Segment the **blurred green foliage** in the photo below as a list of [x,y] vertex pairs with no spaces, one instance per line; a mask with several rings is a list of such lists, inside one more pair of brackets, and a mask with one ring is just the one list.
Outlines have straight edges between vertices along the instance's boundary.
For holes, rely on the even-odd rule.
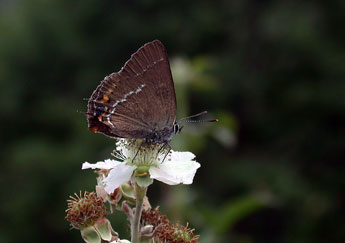
[[[344,242],[344,192],[345,82],[345,56],[343,23],[345,6],[343,1],[298,1],[294,0],[268,1],[208,1],[204,0],[194,1],[113,1],[19,0],[15,1],[0,1],[0,53],[1,157],[2,167],[0,176],[3,189],[0,202],[0,242],[82,242],[78,231],[69,231],[64,212],[68,196],[80,190],[93,190],[96,180],[92,171],[80,171],[83,161],[95,162],[109,157],[115,142],[107,137],[88,132],[85,116],[76,111],[86,111],[86,99],[105,75],[118,70],[134,51],[144,43],[158,38],[166,45],[171,61],[178,101],[178,118],[209,109],[212,118],[218,117],[222,121],[217,124],[187,125],[182,134],[174,138],[173,148],[195,152],[202,165],[197,174],[193,185],[170,187],[157,182],[148,190],[153,206],[161,204],[161,210],[171,218],[182,223],[189,222],[201,236],[200,242]],[[127,228],[124,216],[119,213],[111,216],[114,228],[126,237]]]

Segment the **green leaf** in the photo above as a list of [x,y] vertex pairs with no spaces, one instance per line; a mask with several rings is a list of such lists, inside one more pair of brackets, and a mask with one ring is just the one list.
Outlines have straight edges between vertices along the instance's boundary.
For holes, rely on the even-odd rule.
[[85,242],[90,243],[101,243],[101,238],[94,226],[90,226],[81,230],[81,235]]
[[94,226],[99,234],[101,236],[102,240],[106,241],[110,241],[112,237],[112,228],[110,223],[108,219],[104,218],[100,220],[94,225]]

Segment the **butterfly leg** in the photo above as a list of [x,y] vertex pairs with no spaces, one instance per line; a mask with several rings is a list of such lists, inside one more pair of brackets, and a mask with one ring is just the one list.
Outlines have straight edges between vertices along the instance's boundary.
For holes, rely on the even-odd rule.
[[[167,145],[165,142],[159,149],[157,152],[156,158],[157,160],[157,158],[160,153],[161,151],[162,153],[162,151]],[[170,147],[171,147],[171,146],[170,145]]]
[[169,147],[169,149],[167,153],[165,155],[161,163],[163,163],[170,152],[171,152],[172,148],[172,147],[169,142],[168,142],[164,144],[164,148],[165,146],[168,147]]
[[145,141],[142,141],[140,144],[140,145],[135,155],[132,160],[132,164],[134,160],[138,154],[141,148]]

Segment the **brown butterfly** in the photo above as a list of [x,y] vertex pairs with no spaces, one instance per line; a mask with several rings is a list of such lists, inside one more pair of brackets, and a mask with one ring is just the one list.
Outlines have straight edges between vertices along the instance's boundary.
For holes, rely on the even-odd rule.
[[113,138],[142,139],[148,143],[153,143],[168,144],[174,134],[180,132],[182,128],[176,120],[176,97],[166,49],[159,40],[155,40],[144,45],[135,52],[120,71],[107,75],[89,98],[87,115],[88,125],[90,131],[103,134]]

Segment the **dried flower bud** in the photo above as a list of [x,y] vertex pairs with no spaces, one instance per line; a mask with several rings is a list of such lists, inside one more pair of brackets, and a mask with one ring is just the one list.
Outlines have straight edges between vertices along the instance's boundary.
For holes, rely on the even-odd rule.
[[158,207],[153,210],[149,211],[143,211],[142,216],[141,222],[143,226],[150,225],[154,227],[153,234],[155,242],[174,243],[197,243],[200,235],[194,235],[194,229],[188,228],[188,224],[184,226],[178,224],[172,225],[166,216],[160,214]]
[[80,191],[80,194],[75,194],[75,197],[69,197],[71,198],[68,202],[67,214],[65,218],[70,222],[72,227],[80,230],[83,238],[85,242],[92,243],[99,243],[103,241],[110,241],[113,236],[113,230],[109,221],[105,217],[108,213],[101,197],[97,197],[96,193],[92,192],[85,192],[83,196]]
[[78,229],[86,227],[94,224],[98,220],[106,216],[107,215],[106,208],[103,202],[103,199],[99,197],[93,192],[89,193],[90,192],[85,192],[83,196],[82,196],[80,191],[80,194],[75,194],[75,197],[70,196],[71,199],[66,201],[68,202],[67,214],[65,218],[66,220],[70,221],[72,227]]
[[159,207],[157,207],[153,210],[148,211],[144,211],[142,212],[141,223],[143,225],[152,225],[155,227],[157,227],[159,225],[169,225],[170,223],[170,222],[167,217],[168,216],[162,215],[160,214]]

